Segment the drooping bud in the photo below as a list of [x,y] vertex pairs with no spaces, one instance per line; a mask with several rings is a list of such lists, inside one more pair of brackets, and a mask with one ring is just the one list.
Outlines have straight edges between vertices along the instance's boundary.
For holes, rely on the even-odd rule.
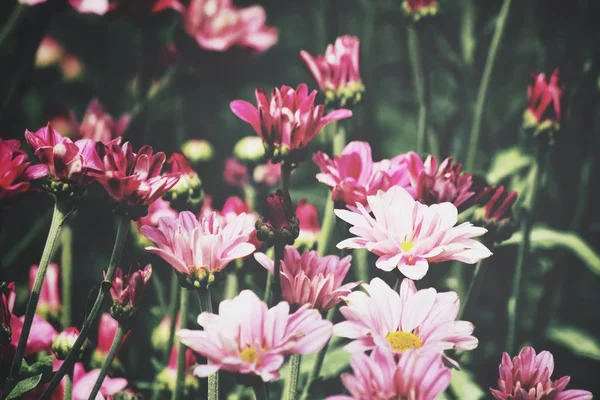
[[435,16],[438,12],[438,0],[404,0],[402,6],[404,11],[406,15],[416,21],[420,20],[422,18],[430,16]]
[[138,270],[125,276],[121,268],[117,268],[110,292],[113,302],[110,311],[112,317],[121,323],[127,323],[137,314],[145,288],[152,274],[152,267],[149,263],[143,270]]
[[299,222],[294,209],[289,193],[283,190],[277,190],[277,193],[272,193],[268,196],[262,218],[256,224],[257,235],[258,239],[269,244],[282,243],[292,245],[299,234]]
[[233,149],[233,154],[240,162],[247,163],[259,163],[263,161],[265,157],[265,147],[261,138],[256,136],[248,136],[239,140],[235,145]]
[[[52,350],[54,354],[58,360],[64,360],[73,347],[80,333],[76,327],[67,328],[55,337],[52,343]],[[87,338],[83,345],[80,349],[78,353],[77,360],[82,360],[86,352],[90,348],[91,344]]]
[[561,102],[563,93],[563,89],[559,82],[559,70],[555,69],[548,82],[544,73],[534,74],[531,75],[531,82],[528,88],[527,96],[528,98],[528,106],[523,117],[523,126],[527,129],[532,129],[534,137],[546,131],[551,137],[552,133],[558,131],[560,127],[561,117]]
[[182,147],[181,150],[184,156],[194,164],[210,161],[214,156],[214,149],[212,145],[207,141],[202,139],[193,139],[185,142]]
[[488,229],[486,236],[490,238],[494,243],[499,243],[509,238],[514,233],[517,228],[516,220],[513,217],[512,208],[516,201],[518,193],[515,191],[509,193],[503,185],[498,187],[490,189],[491,195],[486,203],[475,211],[475,223]]
[[201,204],[204,195],[201,181],[198,175],[192,168],[189,162],[182,153],[173,153],[168,161],[169,169],[171,173],[180,173],[180,178],[176,185],[169,190],[164,196],[164,199],[170,202],[172,208],[179,211],[199,208]]

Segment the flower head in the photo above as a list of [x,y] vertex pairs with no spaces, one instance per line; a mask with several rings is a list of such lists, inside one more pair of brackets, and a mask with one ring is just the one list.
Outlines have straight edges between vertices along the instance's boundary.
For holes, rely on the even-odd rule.
[[187,211],[179,214],[178,218],[164,217],[159,220],[158,228],[143,226],[140,231],[157,246],[147,248],[146,250],[161,257],[175,269],[183,279],[182,283],[192,288],[209,285],[215,280],[215,276],[233,260],[247,256],[255,250],[255,245],[248,242],[254,229],[246,223],[251,217],[244,213],[236,216],[229,223],[223,223],[216,213],[198,218],[192,213]]
[[491,394],[498,400],[534,400],[543,399],[566,400],[592,400],[592,393],[582,390],[564,390],[571,379],[568,375],[554,381],[550,378],[554,369],[554,362],[552,354],[546,350],[536,355],[534,348],[524,347],[517,356],[511,359],[507,353],[503,353],[502,360],[499,369],[498,389],[490,389]]
[[139,269],[132,273],[131,269],[128,275],[125,276],[121,268],[117,268],[110,291],[113,302],[111,309],[111,314],[118,322],[127,322],[136,315],[141,302],[142,297],[148,283],[152,275],[152,267],[149,263],[144,269]]
[[[65,329],[57,335],[54,339],[52,343],[52,350],[54,354],[58,360],[64,360],[73,347],[76,341],[80,334],[80,330],[75,327],[70,327]],[[80,347],[78,358],[80,361],[83,357],[83,356],[90,346],[89,340],[86,339],[84,346]]]
[[159,198],[148,205],[148,210],[146,215],[141,217],[136,221],[132,221],[132,225],[135,227],[134,232],[138,246],[144,248],[151,245],[147,238],[140,233],[140,228],[145,225],[148,225],[157,228],[159,219],[163,217],[168,217],[177,218],[178,212],[173,209],[168,201],[161,198]]
[[527,94],[528,100],[528,106],[524,116],[524,126],[527,128],[535,128],[536,133],[549,129],[558,129],[561,121],[561,103],[563,90],[559,82],[559,71],[557,68],[552,74],[548,82],[545,73],[532,74],[530,83]]
[[12,197],[20,193],[28,192],[30,185],[31,174],[30,164],[27,159],[27,155],[20,148],[20,142],[17,140],[5,140],[0,138],[0,200]]
[[471,264],[488,257],[492,254],[486,246],[471,238],[483,235],[486,229],[473,226],[471,223],[466,222],[456,226],[458,215],[456,207],[450,203],[442,203],[428,206],[415,201],[405,189],[395,186],[384,192],[380,191],[376,196],[368,196],[367,200],[374,217],[360,203],[356,203],[357,211],[335,210],[337,216],[351,225],[350,232],[358,236],[339,242],[337,248],[364,248],[379,256],[375,266],[385,271],[391,271],[396,268],[405,276],[411,279],[421,279],[428,271],[429,263],[437,263],[450,260],[455,260]]
[[274,243],[278,241],[288,244],[292,244],[299,234],[299,222],[295,214],[295,211],[290,197],[289,192],[280,189],[275,193],[271,193],[267,198],[262,218],[256,224],[257,236],[260,241]]
[[[48,319],[49,317],[58,318],[61,308],[59,281],[59,266],[55,263],[49,263],[46,274],[39,297],[38,305],[35,312],[43,318]],[[29,290],[32,292],[38,269],[38,265],[32,265],[29,271]]]
[[361,79],[359,67],[359,53],[360,41],[356,36],[344,35],[336,39],[335,44],[328,45],[325,54],[314,57],[304,50],[299,53],[301,57],[317,82],[321,91],[324,93],[328,102],[334,102],[343,107],[347,105],[353,105],[359,102],[364,91],[364,86]]
[[[350,294],[351,290],[357,286],[359,282],[343,284],[345,278],[351,265],[351,255],[341,259],[337,256],[330,256],[320,257],[316,251],[305,252],[300,254],[297,249],[291,246],[285,246],[284,257],[281,262],[280,269],[281,290],[283,298],[291,305],[296,305],[300,306],[307,305],[322,312],[328,311]],[[255,253],[255,259],[272,274],[274,270],[274,262],[263,253]]]
[[[109,10],[110,6],[108,0],[69,0],[69,4],[80,14],[92,14],[103,15]],[[45,3],[49,0],[19,0],[19,3],[31,6],[34,6],[40,4]]]
[[509,238],[514,232],[516,228],[516,222],[513,218],[512,208],[516,201],[518,193],[516,191],[510,192],[502,185],[495,188],[490,188],[491,195],[485,204],[481,208],[476,211],[475,216],[476,221],[480,222],[488,231],[490,236],[495,242],[499,243]]
[[256,163],[260,162],[264,159],[265,155],[265,149],[261,138],[256,136],[246,136],[238,141],[234,146],[233,153],[234,157],[244,163]]
[[443,365],[438,353],[434,352],[418,352],[409,350],[400,356],[398,361],[393,353],[384,348],[376,348],[369,357],[363,353],[353,353],[350,365],[353,370],[353,374],[345,373],[341,375],[342,382],[351,396],[340,395],[327,397],[327,400],[388,400],[396,399],[429,400],[435,399],[450,385],[451,371]]
[[59,63],[63,58],[65,54],[65,50],[62,47],[54,38],[49,35],[45,35],[42,39],[36,52],[35,65],[36,67],[41,68],[47,67]]
[[402,353],[410,349],[437,350],[439,354],[448,349],[471,350],[477,347],[479,341],[472,334],[474,327],[469,321],[456,321],[459,308],[459,299],[455,292],[437,293],[434,288],[417,290],[412,280],[406,279],[402,281],[399,293],[392,289],[381,279],[375,278],[368,284],[362,284],[367,293],[360,291],[351,292],[346,298],[347,305],[339,308],[346,321],[334,325],[334,335],[354,339],[345,349],[352,352],[363,351],[381,347],[390,349],[396,353]]
[[316,89],[309,94],[306,84],[300,84],[296,89],[286,86],[280,88],[273,88],[270,98],[263,89],[257,89],[255,93],[257,102],[257,108],[244,100],[235,100],[230,105],[231,109],[236,116],[251,125],[254,130],[263,140],[268,156],[277,161],[290,156],[295,161],[303,158],[302,150],[306,148],[312,139],[327,125],[332,122],[351,117],[352,111],[345,109],[338,109],[324,116],[324,105],[315,105]]
[[330,338],[332,326],[330,322],[322,319],[318,311],[305,306],[290,315],[288,302],[282,302],[270,309],[252,291],[244,290],[237,297],[219,303],[219,314],[203,313],[199,315],[198,322],[205,330],[181,330],[176,334],[182,343],[208,359],[209,363],[195,368],[194,375],[201,377],[206,377],[221,369],[232,372],[259,376],[265,382],[277,379],[286,355],[312,353],[321,349]]
[[173,153],[168,160],[168,164],[170,173],[175,174],[179,174],[180,178],[176,185],[169,190],[165,195],[165,199],[169,201],[172,207],[176,209],[181,210],[199,207],[203,198],[203,193],[202,182],[196,172],[194,171],[186,157],[180,153]]
[[417,21],[424,17],[437,15],[438,9],[438,0],[404,0],[402,5],[404,11],[406,15]]
[[[100,368],[85,372],[81,366],[80,372],[76,374],[74,373],[73,381],[72,396],[73,400],[87,400],[101,372]],[[124,378],[106,376],[100,388],[99,394],[97,395],[96,400],[112,399],[112,396],[122,391],[127,387],[128,381]]]
[[121,137],[129,125],[130,119],[129,114],[124,114],[116,120],[108,113],[104,109],[99,100],[95,98],[90,103],[87,108],[80,125],[79,125],[77,134],[78,138],[91,139],[96,142],[100,142],[106,144],[113,140]]

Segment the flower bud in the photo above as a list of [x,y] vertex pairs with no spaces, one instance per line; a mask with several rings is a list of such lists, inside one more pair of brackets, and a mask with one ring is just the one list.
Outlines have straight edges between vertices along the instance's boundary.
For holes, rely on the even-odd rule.
[[[171,317],[167,315],[161,321],[153,330],[151,336],[151,340],[152,346],[156,351],[163,352],[166,350],[168,345],[170,334]],[[179,325],[179,314],[177,317],[178,321],[176,323],[176,330]]]
[[416,21],[420,20],[421,18],[431,16],[435,16],[438,12],[438,0],[404,0],[402,6],[403,9],[406,15]]
[[118,392],[113,394],[111,398],[113,399],[111,400],[137,400],[139,399],[138,395],[132,392],[128,391],[121,391],[123,392]]
[[200,207],[204,195],[201,181],[197,173],[192,169],[190,164],[183,154],[179,153],[173,153],[168,161],[171,173],[180,173],[180,178],[176,185],[169,190],[164,196],[164,199],[170,202],[172,208],[176,210],[186,210]]
[[257,235],[258,239],[269,244],[282,243],[292,245],[299,234],[299,222],[296,217],[294,209],[289,193],[283,190],[277,190],[277,192],[269,195],[266,201],[266,206],[262,218],[256,224]]
[[[64,360],[73,347],[80,333],[78,329],[74,327],[69,327],[71,328],[67,328],[55,337],[52,343],[52,350],[58,360]],[[79,360],[83,359],[85,352],[89,349],[91,345],[88,339],[86,339],[83,345],[80,349],[77,359]]]
[[44,68],[59,63],[65,54],[64,50],[60,44],[54,39],[50,36],[45,36],[40,43],[35,56],[35,68]]
[[118,268],[115,274],[110,292],[113,302],[110,311],[112,317],[121,323],[129,322],[137,313],[146,286],[152,274],[152,267],[149,263],[143,270],[138,270],[128,275],[124,275],[122,269]]
[[561,102],[563,93],[563,89],[559,82],[559,71],[557,68],[547,82],[545,73],[531,74],[531,82],[528,88],[528,106],[523,117],[523,127],[534,131],[533,135],[537,136],[542,133],[548,133],[551,137],[553,132],[559,131],[561,119]]
[[214,150],[212,145],[208,141],[201,139],[193,139],[185,142],[182,147],[181,150],[184,156],[194,164],[203,162],[207,162],[211,160],[214,156]]
[[488,201],[481,207],[475,210],[474,215],[475,223],[488,229],[487,237],[491,238],[492,242],[499,243],[509,238],[517,230],[517,225],[512,213],[512,208],[516,201],[518,195],[516,191],[512,192],[508,192],[504,186],[490,189],[491,195]]
[[248,136],[239,140],[235,145],[233,151],[234,156],[240,161],[244,163],[260,163],[264,158],[266,153],[263,141],[260,137],[256,136]]
[[[172,393],[175,389],[176,379],[177,363],[179,347],[176,342],[173,346],[170,356],[169,362],[166,368],[159,373],[156,378],[156,383],[160,392],[168,392]],[[199,381],[190,373],[186,373],[184,384],[184,397],[186,398],[199,389]],[[190,349],[186,349],[185,356],[185,371],[189,371],[191,366],[195,363],[194,355]]]

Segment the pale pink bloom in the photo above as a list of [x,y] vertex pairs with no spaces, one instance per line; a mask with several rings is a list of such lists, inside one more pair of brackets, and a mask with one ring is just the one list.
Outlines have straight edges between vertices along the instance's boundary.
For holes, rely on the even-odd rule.
[[177,2],[173,7],[182,13],[185,31],[196,40],[200,47],[210,51],[223,52],[235,47],[247,48],[257,52],[264,52],[274,45],[278,39],[278,29],[266,26],[266,14],[264,8],[258,5],[244,8],[233,7],[232,0],[190,0],[188,8]]
[[244,213],[237,216],[229,222],[224,224],[217,214],[213,213],[207,217],[196,218],[193,213],[185,211],[180,213],[177,219],[168,217],[164,217],[159,220],[158,228],[143,226],[140,231],[158,247],[146,247],[150,253],[160,256],[178,272],[186,276],[194,277],[208,273],[219,272],[233,260],[247,256],[255,250],[255,246],[248,242],[255,227],[248,226],[248,219],[252,217]]
[[78,128],[78,137],[81,138],[91,139],[97,142],[101,142],[107,144],[111,141],[122,136],[129,124],[130,118],[128,114],[123,114],[116,120],[108,113],[104,109],[99,100],[95,98],[89,104],[84,115],[81,123]]
[[332,323],[322,318],[318,311],[304,306],[290,314],[288,302],[281,302],[270,309],[251,290],[243,290],[236,298],[222,301],[219,306],[219,314],[214,314],[205,312],[199,315],[198,322],[205,330],[180,330],[177,334],[180,341],[193,350],[208,359],[208,364],[195,367],[194,374],[200,377],[206,377],[221,369],[236,373],[257,375],[266,382],[279,378],[279,369],[283,363],[285,356],[293,354],[307,354],[316,352],[325,346],[331,336]]
[[[342,259],[333,255],[320,257],[316,251],[305,252],[301,254],[292,246],[285,246],[284,256],[280,266],[280,282],[283,299],[291,305],[308,305],[322,312],[327,311],[343,300],[360,282],[343,283],[351,265],[351,255]],[[255,259],[272,274],[274,270],[274,262],[263,253],[255,253]]]
[[[60,267],[55,263],[49,263],[38,301],[38,305],[36,309],[36,313],[43,317],[47,317],[49,315],[58,316],[61,306],[59,280],[59,273]],[[38,265],[32,265],[29,271],[29,290],[32,291],[38,269]]]
[[96,143],[89,139],[81,139],[73,142],[68,138],[62,136],[49,124],[35,132],[25,131],[25,139],[30,146],[41,163],[30,168],[29,175],[34,179],[46,176],[58,180],[65,180],[80,185],[86,185],[94,181],[93,175],[102,169],[102,162],[96,150]]
[[227,224],[235,220],[238,215],[243,214],[247,216],[244,222],[244,228],[251,232],[249,238],[249,242],[257,248],[263,243],[256,238],[256,230],[255,225],[259,218],[258,214],[250,209],[249,205],[239,197],[235,196],[228,197],[223,204],[221,210],[214,210],[212,207],[212,197],[207,195],[204,199],[204,202],[199,214],[200,217],[210,217],[214,212],[221,219],[221,224]]
[[60,65],[62,69],[63,77],[66,81],[73,81],[81,78],[85,70],[85,68],[81,60],[77,56],[71,55],[66,55],[61,61]]
[[373,218],[362,204],[356,203],[357,211],[335,210],[337,216],[351,225],[350,232],[357,236],[338,243],[337,248],[364,248],[379,256],[375,266],[385,271],[391,271],[396,268],[405,276],[411,279],[421,279],[427,273],[430,263],[437,263],[450,260],[455,260],[471,264],[488,257],[492,254],[486,246],[471,238],[483,235],[487,230],[466,222],[456,226],[458,215],[456,207],[450,203],[442,203],[428,206],[415,201],[406,190],[395,185],[386,192],[380,191],[376,196],[367,196],[367,202],[374,216]]
[[154,227],[158,226],[158,222],[160,218],[165,217],[169,217],[176,218],[178,215],[177,211],[172,209],[169,202],[161,198],[158,198],[153,202],[149,204],[147,216],[140,217],[138,221],[135,221],[136,226],[139,228],[142,226],[147,225]]
[[353,292],[346,297],[347,306],[340,307],[340,311],[346,320],[333,326],[335,335],[353,339],[345,348],[351,352],[364,351],[380,347],[388,348],[399,354],[409,349],[435,349],[441,355],[444,350],[454,349],[459,350],[471,350],[477,347],[478,341],[472,334],[474,327],[469,321],[456,321],[459,308],[459,299],[455,292],[437,293],[434,288],[417,290],[412,280],[406,279],[402,281],[399,293],[392,289],[382,279],[374,278],[371,283],[362,285],[366,292],[358,291]]
[[0,200],[2,200],[28,191],[30,187],[31,172],[32,172],[28,158],[26,153],[20,149],[20,142],[17,140],[5,140],[0,138]]
[[281,163],[273,163],[269,161],[265,164],[260,164],[255,167],[253,173],[253,178],[255,183],[264,185],[268,187],[272,187],[276,185],[280,180],[281,174]]
[[241,188],[245,188],[248,184],[249,179],[249,175],[247,166],[241,163],[234,157],[229,157],[225,159],[223,173],[223,177],[226,183],[235,187]]
[[554,369],[554,360],[552,354],[547,351],[543,351],[536,355],[535,350],[531,347],[524,347],[517,356],[511,359],[507,353],[503,353],[502,360],[499,369],[498,389],[490,389],[491,394],[498,400],[537,400],[541,399],[564,400],[592,400],[592,393],[582,390],[564,390],[571,379],[568,375],[554,381],[550,378]]
[[309,93],[306,84],[301,84],[295,89],[284,85],[280,88],[273,88],[270,99],[265,90],[260,88],[255,91],[257,105],[256,107],[246,101],[238,100],[231,102],[230,106],[233,113],[242,120],[250,124],[255,131],[263,140],[271,157],[276,149],[281,152],[305,149],[310,142],[326,125],[339,120],[351,117],[352,111],[345,109],[338,109],[324,116],[324,108],[323,104],[315,105],[316,89]]
[[444,366],[437,352],[418,352],[409,350],[400,356],[398,362],[393,353],[383,348],[376,348],[369,357],[363,353],[352,354],[351,365],[354,374],[345,373],[340,376],[350,396],[342,395],[330,396],[325,400],[395,400],[399,399],[422,400],[433,400],[449,386],[451,375],[450,370]]
[[[80,14],[91,14],[104,15],[109,9],[109,0],[69,0],[69,4]],[[47,2],[49,0],[19,0],[19,3],[28,5],[33,6]]]

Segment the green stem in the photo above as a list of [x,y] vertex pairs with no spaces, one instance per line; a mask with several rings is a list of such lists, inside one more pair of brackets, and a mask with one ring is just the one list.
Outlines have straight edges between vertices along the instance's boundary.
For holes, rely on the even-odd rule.
[[475,289],[481,281],[482,273],[482,267],[484,263],[484,259],[481,259],[476,265],[466,294],[461,302],[462,307],[458,314],[457,320],[460,320],[465,313],[467,309],[470,300],[476,297],[477,293]]
[[[201,310],[203,312],[207,312],[212,313],[213,310],[210,289],[204,288],[197,291],[197,294],[199,298]],[[208,377],[208,400],[219,400],[219,373],[217,372]]]
[[288,384],[287,396],[287,400],[296,400],[297,396],[297,390],[299,377],[300,373],[301,357],[299,354],[295,354],[290,357],[290,370]]
[[121,324],[119,324],[112,342],[109,352],[105,361],[100,371],[99,375],[89,396],[88,400],[94,400],[99,391],[111,365],[120,347],[122,341],[126,332],[126,331]]
[[538,194],[542,186],[542,182],[547,156],[544,150],[538,147],[536,150],[537,154],[536,163],[531,167],[534,168],[531,178],[531,190],[528,203],[523,209],[520,230],[522,239],[519,245],[518,254],[512,288],[511,295],[508,302],[508,326],[506,346],[506,352],[513,354],[515,349],[516,341],[516,334],[517,322],[519,318],[520,293],[521,283],[524,274],[523,269],[529,255],[530,249],[530,238],[533,221],[532,215],[536,205]]
[[253,388],[255,395],[255,399],[258,400],[269,400],[269,393],[267,384],[261,380],[262,381],[258,382],[254,385],[253,384]]
[[79,356],[79,351],[87,338],[89,331],[96,320],[99,314],[104,299],[110,288],[113,276],[117,265],[120,261],[124,245],[128,235],[131,222],[129,216],[119,216],[116,236],[111,256],[107,270],[94,304],[90,312],[84,321],[79,335],[70,352],[59,369],[54,375],[41,397],[41,400],[49,399],[51,395],[67,372],[74,364]]
[[290,187],[291,175],[293,168],[292,164],[289,163],[285,161],[282,161],[281,166],[281,189],[289,192]]
[[66,400],[70,400],[72,399],[73,379],[74,368],[72,366],[69,371],[65,377],[64,386],[64,395],[63,399]]
[[333,155],[340,155],[346,145],[346,129],[343,128],[341,121],[332,125],[333,127],[334,134],[332,142],[333,146]]
[[428,92],[427,75],[423,61],[421,51],[421,45],[417,26],[412,24],[407,27],[408,53],[410,59],[415,95],[419,110],[418,115],[417,144],[417,153],[422,154],[425,150],[427,138],[428,100]]
[[271,304],[271,296],[273,280],[273,274],[267,273],[267,277],[266,281],[265,290],[263,298],[263,301],[268,304]]
[[467,157],[465,166],[465,170],[469,171],[473,171],[476,166],[478,146],[482,122],[483,113],[491,76],[493,71],[499,47],[505,28],[512,0],[504,0],[500,13],[497,19],[494,34],[488,53],[484,70],[479,88],[475,105],[469,141]]
[[283,259],[284,255],[285,244],[281,243],[277,243],[274,247],[274,262],[273,275],[271,287],[271,302],[268,304],[271,306],[278,304],[281,300],[280,272],[280,264]]
[[0,32],[0,47],[2,47],[4,43],[14,29],[17,25],[21,18],[27,6],[23,4],[17,4],[13,9],[7,21],[3,24],[3,28]]
[[12,384],[18,375],[31,329],[32,324],[47,270],[48,265],[53,254],[58,241],[60,232],[66,218],[70,211],[66,205],[57,200],[54,207],[53,216],[46,243],[41,258],[31,294],[28,301],[26,312],[21,333],[11,368],[9,377],[6,383],[8,388],[12,389]]
[[[179,342],[178,345],[178,352],[175,389],[172,395],[172,400],[178,400],[182,399],[184,394],[185,378],[186,371],[185,370],[185,356],[186,348],[183,343]],[[189,298],[189,290],[181,287],[180,298],[180,304],[179,308],[180,316],[180,329],[187,329],[187,318]]]
[[368,251],[365,249],[355,249],[353,252],[353,258],[356,263],[356,271],[357,279],[363,282],[369,282],[368,254]]
[[7,251],[3,257],[2,266],[4,268],[12,267],[14,262],[21,254],[25,250],[47,225],[47,223],[51,220],[53,213],[49,210],[43,216],[39,217],[21,239]]
[[232,271],[227,274],[226,278],[224,294],[224,299],[232,299],[238,294],[239,290],[239,284],[238,277],[236,271]]
[[255,209],[256,201],[256,190],[252,184],[248,183],[244,188],[244,197],[247,205],[250,210],[254,210]]
[[64,328],[71,326],[72,284],[72,245],[73,235],[71,226],[69,224],[65,224],[62,231],[61,238],[61,265],[60,263],[61,272],[60,276],[61,282],[61,299],[62,303],[61,318],[61,326]]
[[[327,342],[323,348],[317,353],[316,359],[301,396],[301,400],[308,400],[311,392],[312,386],[316,379],[319,377],[324,360],[329,346],[329,342]],[[327,320],[332,322],[335,314],[335,307],[329,310],[327,316]]]

